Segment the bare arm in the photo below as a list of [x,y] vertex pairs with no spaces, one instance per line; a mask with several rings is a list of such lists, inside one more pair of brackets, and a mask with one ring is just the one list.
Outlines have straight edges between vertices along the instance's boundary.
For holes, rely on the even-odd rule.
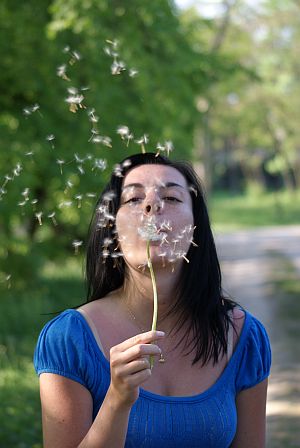
[[237,416],[238,420],[237,427],[237,431],[233,442],[231,446],[233,448],[265,448],[266,410],[266,400],[268,379],[265,380],[253,387],[240,392],[237,398]]
[[89,391],[79,383],[59,375],[48,373],[42,374],[40,378],[40,387],[42,411],[44,448],[99,448],[103,447],[118,448],[124,447],[130,411],[139,394],[139,386],[150,377],[149,355],[160,355],[160,349],[155,345],[150,343],[160,338],[157,332],[147,332],[129,339],[111,349],[110,359],[111,371],[111,383],[103,403],[94,421],[92,419],[93,402]]

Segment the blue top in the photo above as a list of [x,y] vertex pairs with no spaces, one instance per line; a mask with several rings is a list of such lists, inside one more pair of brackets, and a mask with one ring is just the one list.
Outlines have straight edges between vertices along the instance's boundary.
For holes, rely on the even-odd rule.
[[[236,395],[241,391],[256,385],[267,377],[270,371],[271,357],[269,340],[263,325],[249,313],[245,311],[245,321],[235,350],[229,362],[218,380],[206,391],[197,395],[184,397],[163,396],[141,389],[139,397],[131,409],[125,448],[202,448],[226,448],[230,446],[235,435],[237,426]],[[40,334],[34,356],[34,363],[37,374],[48,372],[61,375],[78,382],[89,390],[93,399],[93,418],[95,418],[104,399],[110,383],[110,365],[99,347],[85,318],[77,310],[67,310],[47,323]]]

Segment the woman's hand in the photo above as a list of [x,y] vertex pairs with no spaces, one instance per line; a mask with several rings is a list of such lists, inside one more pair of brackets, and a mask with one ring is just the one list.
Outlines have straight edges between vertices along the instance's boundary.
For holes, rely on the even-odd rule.
[[119,405],[132,406],[139,396],[139,386],[147,380],[151,376],[151,372],[149,358],[150,355],[157,356],[161,355],[161,350],[154,342],[164,338],[164,333],[159,331],[150,331],[145,333],[139,334],[111,348],[110,353],[111,382],[110,387],[110,395],[113,395]]

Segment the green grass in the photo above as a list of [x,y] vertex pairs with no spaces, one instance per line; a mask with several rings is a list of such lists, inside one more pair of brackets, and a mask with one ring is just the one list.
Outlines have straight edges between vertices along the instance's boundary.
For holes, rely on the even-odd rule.
[[43,325],[55,315],[43,313],[54,313],[63,309],[74,306],[84,301],[84,293],[81,267],[78,259],[71,258],[60,264],[49,263],[45,265],[35,283],[34,289],[15,289],[13,282],[10,290],[0,290],[0,303],[1,307],[0,322],[0,394],[1,398],[0,415],[1,426],[0,437],[0,446],[7,448],[42,448],[42,442],[40,408],[38,382],[32,363],[33,354],[38,335]]
[[209,199],[208,203],[212,226],[215,231],[228,231],[265,226],[300,224],[300,191],[263,192],[258,190],[253,189],[242,195],[231,195],[223,193],[214,193]]

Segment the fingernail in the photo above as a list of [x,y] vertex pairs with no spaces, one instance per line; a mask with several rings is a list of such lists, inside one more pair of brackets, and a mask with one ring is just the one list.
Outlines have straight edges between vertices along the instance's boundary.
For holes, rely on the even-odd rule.
[[165,332],[161,331],[156,331],[156,335],[159,336],[165,336]]

